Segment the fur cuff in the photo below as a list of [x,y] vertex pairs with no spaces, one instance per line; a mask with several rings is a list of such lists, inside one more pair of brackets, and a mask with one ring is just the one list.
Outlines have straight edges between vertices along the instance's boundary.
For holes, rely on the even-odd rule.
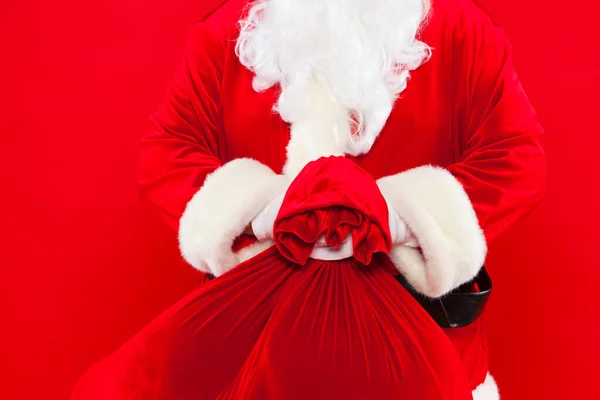
[[477,387],[472,393],[473,400],[500,400],[500,396],[498,388],[496,383],[493,377],[488,373],[484,382]]
[[420,249],[397,245],[392,250],[390,257],[398,269],[415,289],[421,293],[431,297],[439,297],[474,278],[484,262],[487,250],[485,239],[470,201],[462,185],[447,170],[430,166],[423,166],[395,175],[379,179],[378,184],[382,193],[416,236]]
[[276,173],[260,162],[246,158],[233,160],[218,169],[207,177],[203,186],[189,202],[180,220],[179,235],[179,245],[183,257],[189,264],[202,271],[218,276],[228,271],[240,262],[240,257],[232,251],[233,242],[240,235],[258,213],[273,199],[284,192],[289,184],[288,179]]

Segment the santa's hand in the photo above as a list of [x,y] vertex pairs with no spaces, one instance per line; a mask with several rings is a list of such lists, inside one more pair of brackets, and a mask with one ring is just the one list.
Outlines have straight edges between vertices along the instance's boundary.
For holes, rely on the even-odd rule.
[[[284,199],[285,193],[270,202],[254,219],[251,224],[252,234],[259,240],[273,239],[273,230],[274,224]],[[332,247],[328,246],[323,235],[318,239],[310,256],[311,259],[334,261],[340,260],[352,257],[353,253],[353,245],[352,236],[350,233],[339,247]]]
[[339,247],[332,247],[327,245],[323,236],[320,237],[317,241],[309,258],[320,260],[329,261],[337,261],[348,258],[352,257],[353,253],[353,247],[352,234],[350,233]]
[[[327,245],[323,236],[318,239],[312,252],[310,258],[329,261],[336,261],[352,257],[353,253],[353,247],[352,234],[350,233],[339,247],[332,247]],[[419,246],[415,236],[404,221],[387,201],[389,218],[388,219],[392,242],[394,244],[417,248]]]
[[260,241],[262,240],[273,239],[273,229],[275,221],[284,199],[285,193],[270,202],[252,221],[251,226],[253,235]]
[[403,245],[411,247],[419,247],[417,240],[413,233],[409,228],[403,219],[399,216],[398,212],[394,209],[386,199],[386,201],[388,208],[388,221],[391,235],[392,243],[398,245]]

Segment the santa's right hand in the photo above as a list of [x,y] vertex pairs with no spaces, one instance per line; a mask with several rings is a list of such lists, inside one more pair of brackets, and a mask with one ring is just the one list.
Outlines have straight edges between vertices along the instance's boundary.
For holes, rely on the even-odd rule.
[[251,224],[252,230],[255,237],[260,241],[262,240],[273,239],[273,229],[275,221],[284,199],[285,194],[283,194],[271,201],[254,219]]

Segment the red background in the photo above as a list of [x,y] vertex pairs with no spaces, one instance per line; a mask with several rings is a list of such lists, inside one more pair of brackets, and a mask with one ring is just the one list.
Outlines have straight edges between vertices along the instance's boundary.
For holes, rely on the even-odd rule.
[[[0,226],[0,399],[66,399],[77,378],[92,362],[110,351],[193,286],[198,276],[179,260],[174,236],[139,203],[136,184],[138,141],[146,126],[147,116],[156,106],[182,52],[185,36],[191,24],[221,0],[106,0],[98,2],[67,0],[46,1],[24,0],[0,4],[0,136],[0,176],[2,184]],[[543,206],[492,245],[489,266],[496,284],[488,315],[492,367],[506,400],[600,398],[600,338],[597,283],[600,273],[596,240],[599,225],[597,155],[600,145],[599,113],[600,69],[597,63],[597,11],[592,0],[561,2],[502,0],[479,0],[506,30],[514,45],[518,72],[547,132],[548,196]]]

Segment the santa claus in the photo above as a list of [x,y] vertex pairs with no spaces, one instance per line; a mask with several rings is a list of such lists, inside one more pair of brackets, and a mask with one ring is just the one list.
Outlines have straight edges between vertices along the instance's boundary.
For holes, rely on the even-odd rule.
[[[468,0],[228,0],[192,30],[181,67],[170,84],[164,101],[152,118],[152,127],[142,140],[141,186],[144,196],[156,205],[179,235],[181,252],[186,260],[201,271],[218,276],[272,245],[272,226],[289,183],[308,162],[329,155],[345,155],[374,176],[388,204],[394,247],[390,255],[398,271],[416,290],[429,297],[439,297],[472,280],[484,263],[488,242],[538,205],[544,190],[545,159],[540,142],[542,131],[513,69],[510,46],[502,30],[488,16]],[[446,331],[462,360],[476,400],[499,399],[498,388],[488,372],[488,354],[482,319],[468,326]],[[352,245],[330,250],[324,243],[312,253],[317,259],[349,257]]]

